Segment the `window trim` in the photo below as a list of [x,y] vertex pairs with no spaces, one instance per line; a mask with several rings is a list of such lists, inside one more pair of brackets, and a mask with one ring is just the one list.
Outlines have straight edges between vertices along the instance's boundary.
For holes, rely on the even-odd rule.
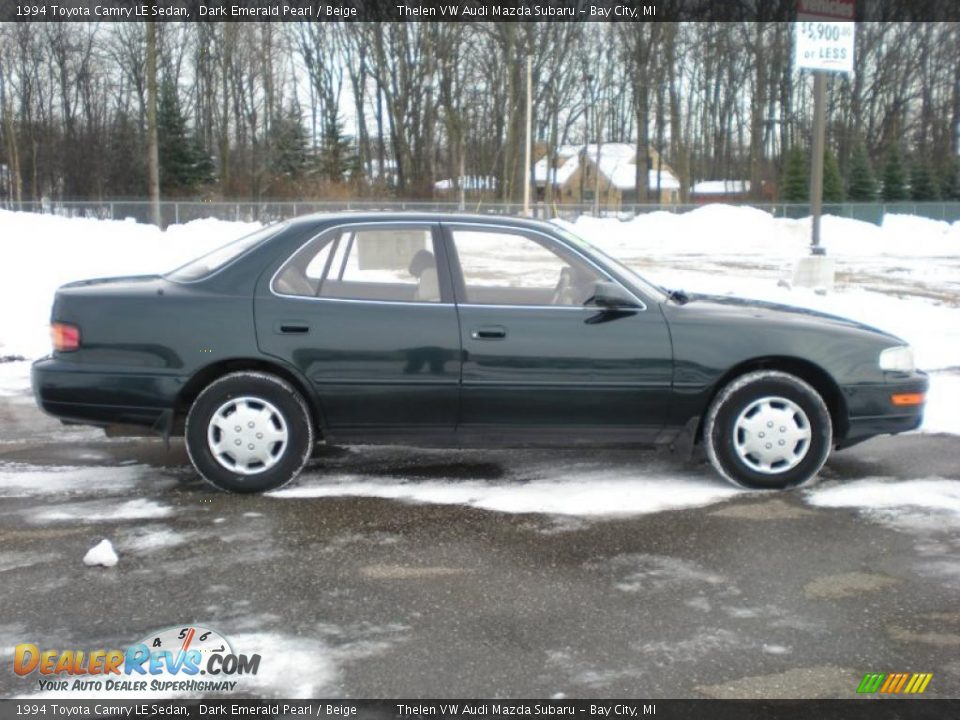
[[638,302],[639,306],[630,310],[637,312],[645,312],[649,306],[633,289],[625,284],[618,274],[612,272],[578,249],[558,238],[539,229],[513,225],[460,221],[455,220],[451,222],[440,221],[439,225],[443,233],[444,240],[454,249],[446,253],[454,292],[455,304],[467,307],[490,308],[513,308],[590,311],[596,312],[598,308],[586,305],[577,306],[563,305],[532,305],[473,303],[468,302],[466,297],[460,299],[458,287],[466,285],[453,237],[453,232],[458,228],[486,228],[519,235],[535,234],[543,237],[554,244],[558,244],[587,263],[604,275],[610,277]]
[[[453,298],[453,290],[440,225],[437,221],[423,221],[386,220],[342,223],[325,227],[302,243],[286,258],[272,275],[267,285],[269,292],[275,297],[287,299],[350,303],[356,303],[426,307],[454,307],[455,303],[448,300]],[[436,261],[441,298],[439,302],[322,297],[318,295],[293,295],[276,291],[274,285],[278,277],[298,253],[308,245],[326,234],[351,228],[355,233],[364,229],[383,230],[397,226],[403,227],[417,226],[429,231]],[[325,269],[324,276],[329,272]]]

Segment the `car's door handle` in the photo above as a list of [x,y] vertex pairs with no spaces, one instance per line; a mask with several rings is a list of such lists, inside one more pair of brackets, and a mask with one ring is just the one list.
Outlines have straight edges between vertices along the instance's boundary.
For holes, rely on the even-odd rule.
[[485,325],[474,329],[471,333],[471,338],[479,340],[496,340],[503,339],[507,336],[507,331],[505,327],[497,325]]
[[309,334],[309,324],[299,321],[281,321],[275,325],[275,331],[281,334]]

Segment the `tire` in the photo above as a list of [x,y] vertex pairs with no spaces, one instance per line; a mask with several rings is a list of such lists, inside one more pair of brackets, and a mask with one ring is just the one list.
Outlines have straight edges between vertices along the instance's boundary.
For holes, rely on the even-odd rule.
[[708,410],[704,428],[704,441],[710,462],[721,475],[734,484],[751,489],[783,489],[798,486],[816,476],[828,457],[832,446],[832,424],[829,411],[823,399],[812,386],[795,376],[779,371],[755,371],[736,378],[720,391]]
[[186,419],[185,434],[186,447],[193,466],[204,479],[221,490],[238,493],[254,493],[277,489],[293,480],[306,464],[314,446],[314,433],[309,411],[301,395],[287,382],[273,375],[254,371],[242,371],[226,375],[209,384],[193,402]]

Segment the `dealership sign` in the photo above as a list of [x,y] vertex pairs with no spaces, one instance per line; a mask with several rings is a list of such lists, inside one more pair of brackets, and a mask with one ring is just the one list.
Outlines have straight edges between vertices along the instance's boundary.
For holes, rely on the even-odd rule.
[[803,69],[849,73],[853,73],[854,43],[854,0],[798,0],[798,19],[795,25],[795,66],[797,70]]

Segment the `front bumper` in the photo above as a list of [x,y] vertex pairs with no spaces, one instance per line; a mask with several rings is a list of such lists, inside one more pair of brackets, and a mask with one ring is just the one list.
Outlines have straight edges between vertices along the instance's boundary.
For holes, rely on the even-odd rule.
[[925,373],[917,371],[909,374],[892,374],[889,382],[848,386],[842,389],[848,412],[843,434],[837,438],[837,449],[852,445],[878,435],[901,433],[917,429],[922,424],[924,404],[900,406],[893,404],[892,395],[926,393],[930,383]]
[[92,425],[104,427],[112,425],[134,425],[153,428],[162,427],[168,420],[184,380],[176,375],[106,370],[100,365],[96,369],[50,356],[36,361],[31,365],[31,384],[37,404],[45,412],[66,422]]

